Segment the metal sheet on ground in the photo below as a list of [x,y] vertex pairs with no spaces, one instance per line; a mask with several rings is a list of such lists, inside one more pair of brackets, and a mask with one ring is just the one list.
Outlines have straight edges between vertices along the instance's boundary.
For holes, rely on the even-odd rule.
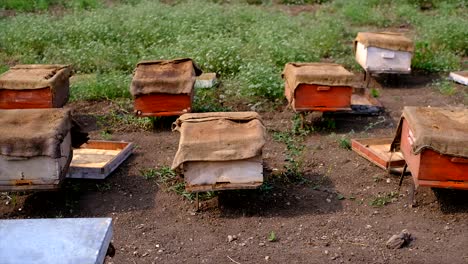
[[78,264],[85,263],[94,264],[103,263],[112,237],[112,218],[68,218],[66,219],[32,219],[0,220],[0,262],[3,264],[42,264],[59,263]]

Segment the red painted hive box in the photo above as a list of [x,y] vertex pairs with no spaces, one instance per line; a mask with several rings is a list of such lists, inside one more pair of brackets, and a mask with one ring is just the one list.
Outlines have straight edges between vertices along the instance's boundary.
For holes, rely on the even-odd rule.
[[70,65],[18,65],[13,67],[8,71],[0,75],[0,109],[17,109],[40,108],[58,108],[62,107],[67,103],[69,96],[69,79],[72,73]]
[[327,111],[350,110],[351,102],[351,98],[355,76],[339,64],[323,63],[288,63],[285,67],[282,76],[285,81],[285,95],[289,103],[294,110],[298,112],[305,111]]
[[423,186],[442,188],[464,189],[468,191],[468,109],[451,109],[431,107],[405,107],[397,131],[396,136],[391,147],[392,150],[401,150],[412,176],[416,187]]
[[138,62],[131,85],[130,91],[134,99],[134,109],[137,116],[174,116],[186,113],[191,112],[194,93],[194,86],[196,79],[202,72],[196,64],[189,58],[183,59]]

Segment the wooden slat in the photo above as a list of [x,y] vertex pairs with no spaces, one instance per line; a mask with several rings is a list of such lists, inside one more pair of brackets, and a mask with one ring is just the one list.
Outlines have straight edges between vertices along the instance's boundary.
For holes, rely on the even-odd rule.
[[211,185],[186,185],[185,189],[189,192],[198,192],[215,191],[228,190],[249,189],[255,189],[260,187],[263,183],[264,182],[254,182],[252,183],[244,183],[240,184],[226,183],[219,183]]

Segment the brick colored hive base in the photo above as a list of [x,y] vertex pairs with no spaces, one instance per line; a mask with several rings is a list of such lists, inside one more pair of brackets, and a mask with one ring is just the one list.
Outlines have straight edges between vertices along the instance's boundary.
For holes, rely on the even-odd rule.
[[[346,86],[329,86],[310,84],[300,84],[296,89],[294,95],[295,102],[293,106],[294,110],[299,111],[329,111],[350,110],[351,102],[351,96],[353,91],[352,87]],[[285,93],[286,95],[290,94],[288,85],[286,83],[285,88]],[[292,97],[287,99],[291,101]]]
[[176,116],[181,115],[185,113],[191,112],[192,106],[193,94],[149,94],[145,95],[137,96],[134,101],[134,109],[137,116]]
[[59,108],[64,106],[68,100],[69,92],[68,86],[60,89],[53,94],[53,90],[49,88],[36,89],[16,90],[0,89],[0,109],[20,109],[43,108]]

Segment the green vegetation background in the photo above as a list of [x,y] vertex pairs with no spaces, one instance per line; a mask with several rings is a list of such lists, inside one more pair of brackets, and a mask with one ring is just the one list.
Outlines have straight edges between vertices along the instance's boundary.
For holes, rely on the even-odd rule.
[[0,72],[7,70],[10,63],[49,63],[72,64],[77,75],[72,84],[72,100],[110,99],[130,96],[128,90],[132,72],[137,62],[143,60],[191,57],[206,71],[217,72],[223,80],[223,91],[226,97],[244,97],[253,101],[259,98],[274,99],[282,97],[283,87],[280,75],[285,63],[293,61],[331,61],[344,64],[349,69],[360,70],[353,57],[352,42],[357,32],[364,30],[395,30],[401,27],[408,29],[416,44],[412,68],[432,72],[442,72],[463,68],[462,61],[467,57],[468,43],[468,29],[467,0],[432,1],[428,0],[343,0],[325,1],[287,0],[279,1],[288,4],[301,4],[313,2],[326,2],[317,7],[317,12],[304,12],[294,16],[280,10],[269,1],[255,0],[221,1],[164,1],[172,4],[155,1],[123,0],[117,1],[78,0],[1,0],[0,9],[17,11],[15,16],[5,15],[0,18]]

